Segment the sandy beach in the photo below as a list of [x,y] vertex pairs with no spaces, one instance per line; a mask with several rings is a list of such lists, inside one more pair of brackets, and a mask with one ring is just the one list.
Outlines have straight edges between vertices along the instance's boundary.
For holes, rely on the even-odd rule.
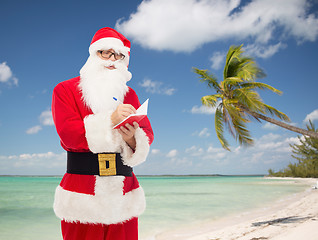
[[260,209],[255,209],[250,212],[228,216],[223,219],[193,225],[171,231],[158,234],[155,238],[157,240],[265,240],[269,239],[274,240],[318,240],[318,190],[311,187],[317,184],[317,179],[288,178],[287,184],[305,184],[309,186],[304,192],[290,196],[273,203],[267,205]]

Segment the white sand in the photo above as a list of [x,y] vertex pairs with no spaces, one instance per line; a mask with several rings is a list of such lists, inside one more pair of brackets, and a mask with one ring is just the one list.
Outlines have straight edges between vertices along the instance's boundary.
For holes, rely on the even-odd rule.
[[156,240],[269,240],[318,240],[318,189],[312,189],[312,186],[317,184],[317,179],[307,179],[289,178],[292,183],[296,184],[303,183],[308,184],[308,188],[305,192],[294,195],[274,203],[269,207],[253,210],[253,212],[229,217],[216,221],[201,224],[196,226],[192,226],[182,229],[178,229],[160,234],[155,237]]

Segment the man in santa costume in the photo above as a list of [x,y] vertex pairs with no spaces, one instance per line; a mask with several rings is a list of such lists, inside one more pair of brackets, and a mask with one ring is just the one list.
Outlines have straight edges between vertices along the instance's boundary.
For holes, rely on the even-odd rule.
[[138,240],[138,217],[145,209],[145,198],[143,190],[131,168],[145,161],[148,154],[150,145],[153,140],[153,132],[149,121],[147,117],[138,123],[129,124],[118,129],[112,129],[115,125],[134,112],[140,105],[136,92],[125,84],[133,77],[128,70],[130,54],[130,41],[117,31],[111,28],[102,28],[96,32],[89,48],[89,58],[80,71],[80,76],[60,83],[54,88],[52,106],[53,119],[63,148],[67,151],[67,171],[55,192],[54,209],[55,213],[61,220],[61,224],[63,239],[70,240]]

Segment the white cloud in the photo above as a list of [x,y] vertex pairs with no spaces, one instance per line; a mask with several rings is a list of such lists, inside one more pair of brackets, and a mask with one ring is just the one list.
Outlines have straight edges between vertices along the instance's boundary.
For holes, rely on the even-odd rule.
[[206,155],[204,158],[207,159],[215,159],[220,160],[224,159],[227,154],[228,154],[230,153],[225,150],[226,149],[220,148],[216,148],[211,145],[211,147],[210,145],[206,151],[207,154]]
[[209,130],[208,128],[204,128],[200,131],[195,131],[197,132],[193,133],[193,135],[198,136],[201,138],[205,138],[210,136]]
[[35,134],[42,130],[42,126],[53,126],[54,124],[51,110],[46,110],[42,112],[39,117],[39,121],[41,125],[37,125],[26,130],[26,133],[29,134]]
[[116,28],[134,41],[138,42],[143,47],[156,50],[169,50],[177,52],[190,52],[200,47],[206,43],[220,41],[229,39],[244,40],[248,40],[254,42],[254,51],[262,57],[268,57],[283,47],[284,45],[281,41],[291,37],[296,39],[297,42],[308,41],[316,41],[318,34],[318,18],[313,14],[308,14],[310,3],[304,0],[253,0],[244,5],[245,2],[238,0],[212,0],[208,1],[204,0],[150,0],[146,1],[142,1],[135,13],[131,14],[128,20],[121,19],[117,21]]
[[204,153],[204,149],[200,147],[194,146],[191,147],[186,149],[185,152],[185,153],[190,155],[193,156],[202,156]]
[[194,105],[190,111],[193,114],[205,114],[210,115],[215,113],[215,108],[209,107],[203,105],[199,107],[196,104],[195,107]]
[[170,161],[171,164],[180,168],[184,168],[185,166],[190,167],[193,165],[193,162],[187,158],[185,157],[183,158],[172,158]]
[[276,130],[280,128],[278,126],[268,122],[264,123],[266,124],[262,124],[262,128],[264,129],[271,130]]
[[293,137],[284,139],[282,139],[281,135],[275,134],[270,133],[261,137],[260,139],[256,139],[255,143],[254,148],[261,152],[261,151],[278,152],[287,153],[291,152],[291,149],[289,145],[290,144],[300,143],[297,137]]
[[29,134],[35,134],[39,132],[41,129],[42,131],[42,127],[39,125],[35,125],[37,126],[34,126],[26,130],[26,133]]
[[66,152],[60,153],[47,152],[45,153],[25,153],[18,155],[10,155],[8,156],[0,155],[0,170],[1,168],[0,174],[35,174],[39,175],[52,174],[61,174],[65,171],[66,163]]
[[268,58],[272,56],[276,53],[281,49],[286,48],[287,45],[280,42],[274,45],[269,45],[255,44],[251,44],[244,47],[245,52],[247,55],[254,56],[262,58]]
[[[221,147],[218,142],[210,143],[203,143],[204,145],[196,144],[192,144],[183,148],[176,148],[165,153],[166,158],[162,158],[162,156],[150,154],[149,158],[143,170],[150,174],[154,172],[157,174],[211,174],[215,173],[220,174],[266,174],[270,168],[276,171],[283,169],[290,163],[294,163],[298,161],[291,157],[292,151],[290,144],[299,144],[299,140],[297,136],[286,133],[284,135],[269,133],[259,138],[255,138],[255,144],[250,147],[244,147],[233,144],[233,148],[231,152],[227,151]],[[153,166],[157,167],[153,171]]]
[[146,92],[158,94],[169,95],[169,96],[174,94],[176,90],[177,89],[171,88],[169,88],[165,86],[164,87],[162,82],[161,82],[150,80],[152,79],[145,78],[139,85],[144,88],[145,88]]
[[5,82],[9,81],[9,80],[12,76],[12,72],[10,68],[6,63],[7,62],[4,62],[0,64],[0,82]]
[[309,114],[308,114],[304,120],[304,123],[308,123],[310,119],[312,121],[318,120],[318,109],[315,110]]
[[272,142],[280,138],[280,135],[278,134],[268,133],[270,134],[263,135],[260,139],[259,137],[259,141],[264,142]]
[[[249,173],[266,173],[269,168],[274,168],[280,170],[280,166],[285,167],[293,160],[291,157],[291,149],[290,144],[300,143],[297,137],[286,137],[276,134],[271,133],[265,135],[258,139],[255,139],[255,144],[251,147],[238,147],[231,152],[227,151],[220,147],[217,147],[211,144],[205,147],[194,145],[182,151],[178,151],[178,159],[176,159],[174,154],[171,154],[173,160],[176,161],[182,159],[187,159],[187,161],[192,162],[192,170],[199,166],[204,169],[222,169],[225,171],[232,173],[237,173],[237,171],[242,171],[237,169],[242,167],[243,171],[253,171]],[[174,152],[177,152],[175,148]]]
[[260,152],[256,153],[252,154],[251,160],[250,158],[251,163],[259,163],[262,158],[264,154],[264,152]]
[[[205,148],[198,146],[191,146],[190,148],[186,148],[185,150],[185,154],[188,156],[196,157],[197,159],[210,160],[216,160],[220,162],[224,160],[225,161],[226,156],[230,154],[232,154],[222,148],[216,148],[211,145],[206,148]],[[181,153],[178,155],[182,155]]]
[[217,153],[221,151],[226,151],[222,148],[216,148],[211,145],[210,145],[207,150],[207,153]]
[[44,111],[40,114],[39,119],[42,125],[47,126],[53,126],[54,124],[51,110],[47,110],[45,111]]
[[10,68],[7,64],[8,63],[4,62],[0,64],[0,82],[5,83],[12,84],[17,86],[18,84],[18,79],[15,77],[14,77],[12,72]]
[[199,132],[199,137],[209,137],[210,135],[208,128],[205,128]]
[[[276,130],[281,129],[286,130],[286,129],[274,124],[267,122],[264,124],[262,124],[262,128],[264,129],[271,130]],[[292,126],[296,126],[298,125],[297,123],[289,122],[284,122]]]
[[178,155],[178,151],[175,149],[174,149],[170,151],[169,152],[167,155],[168,158],[173,158],[177,156]]
[[224,52],[215,52],[211,58],[210,57],[210,62],[211,60],[212,64],[211,68],[217,70],[221,68],[222,64],[224,64],[226,56],[226,53]]
[[158,149],[152,149],[151,152],[151,154],[156,155],[160,153],[160,150]]

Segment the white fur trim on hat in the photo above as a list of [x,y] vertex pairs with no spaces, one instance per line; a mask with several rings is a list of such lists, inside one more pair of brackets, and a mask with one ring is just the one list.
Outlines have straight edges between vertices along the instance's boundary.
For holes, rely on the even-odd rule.
[[146,134],[142,129],[143,128],[137,128],[135,133],[136,147],[135,151],[133,152],[131,148],[126,144],[123,145],[123,151],[121,155],[123,160],[123,163],[128,166],[133,167],[138,165],[145,161],[148,155],[150,147],[149,142],[149,140]]
[[107,38],[102,38],[96,41],[90,45],[89,50],[90,55],[97,54],[95,53],[99,50],[105,50],[112,49],[116,52],[124,54],[125,56],[124,61],[128,67],[129,61],[129,56],[130,48],[129,48],[125,46],[124,45],[122,41],[116,38],[109,37]]
[[124,194],[123,195],[124,178],[123,176],[103,177],[96,176],[95,195],[78,193],[66,190],[59,186],[56,188],[54,204],[54,211],[57,217],[68,222],[95,223],[110,224],[114,224],[123,222],[140,215],[144,212],[146,205],[145,196],[142,187],[140,187]]

